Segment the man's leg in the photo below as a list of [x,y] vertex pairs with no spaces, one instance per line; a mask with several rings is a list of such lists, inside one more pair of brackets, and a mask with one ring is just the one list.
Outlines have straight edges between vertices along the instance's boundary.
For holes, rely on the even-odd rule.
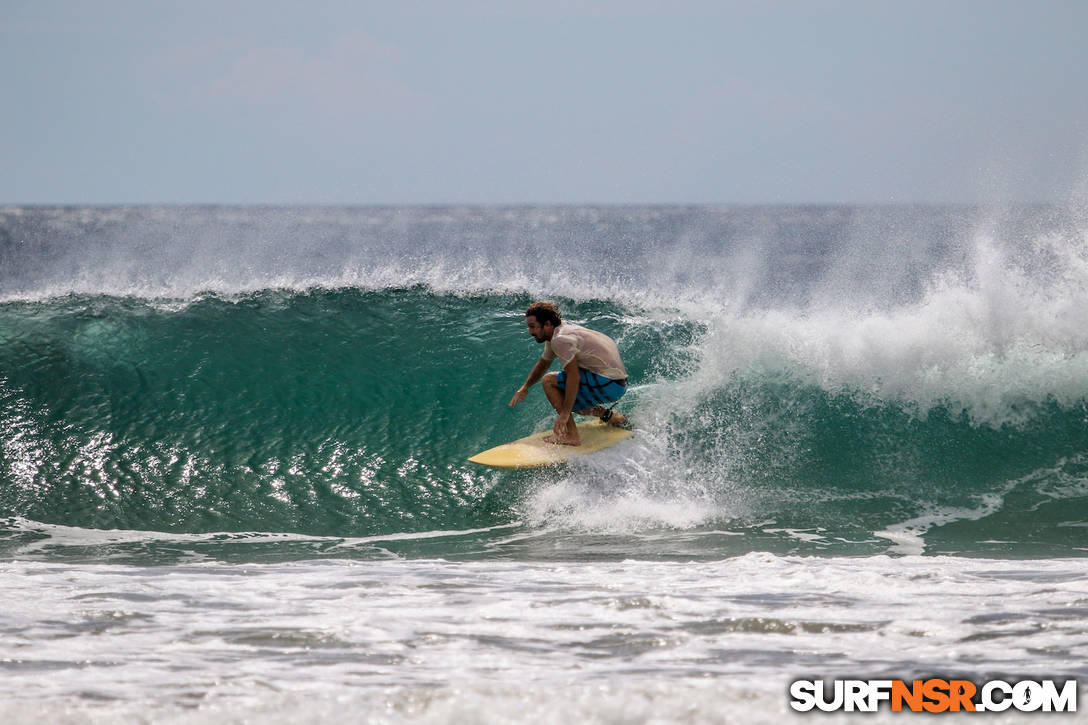
[[[557,412],[561,409],[564,400],[565,390],[560,388],[557,381],[558,372],[549,372],[541,379],[542,386],[548,399]],[[566,434],[562,440],[552,440],[553,436],[544,437],[546,441],[574,445],[580,445],[580,435],[577,429],[573,416],[569,420],[566,430]]]

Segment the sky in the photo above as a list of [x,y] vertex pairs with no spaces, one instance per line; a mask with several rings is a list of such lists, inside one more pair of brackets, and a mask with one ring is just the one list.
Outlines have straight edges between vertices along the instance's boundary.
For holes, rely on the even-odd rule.
[[1064,200],[1085,187],[1088,167],[1088,3],[1077,0],[750,1],[384,0],[282,2],[277,0],[0,0],[0,204],[200,203],[251,204],[484,204],[971,203]]

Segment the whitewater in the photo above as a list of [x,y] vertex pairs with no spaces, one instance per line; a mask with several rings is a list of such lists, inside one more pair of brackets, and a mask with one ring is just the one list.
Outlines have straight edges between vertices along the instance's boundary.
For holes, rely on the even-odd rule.
[[[787,686],[799,678],[1087,679],[1088,639],[1088,204],[1076,199],[1046,206],[443,207],[0,207],[0,718],[7,722],[322,722],[337,716],[376,722],[774,722],[791,717]],[[466,462],[475,451],[551,426],[550,409],[538,388],[515,410],[505,405],[541,351],[524,329],[524,309],[538,298],[557,302],[566,317],[616,338],[632,382],[620,406],[638,428],[632,439],[568,467],[498,472]]]

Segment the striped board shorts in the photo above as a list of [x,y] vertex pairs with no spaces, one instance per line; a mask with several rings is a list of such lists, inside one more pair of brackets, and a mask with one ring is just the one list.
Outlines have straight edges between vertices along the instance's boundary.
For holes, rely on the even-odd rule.
[[[573,411],[587,410],[597,405],[606,405],[619,400],[626,391],[626,385],[619,382],[584,369],[579,368],[579,385]],[[557,375],[557,384],[559,389],[565,392],[567,375],[565,371],[559,371]]]

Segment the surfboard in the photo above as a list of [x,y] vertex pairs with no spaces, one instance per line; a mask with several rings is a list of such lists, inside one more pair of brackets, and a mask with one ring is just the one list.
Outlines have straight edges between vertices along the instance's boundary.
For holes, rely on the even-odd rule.
[[563,463],[575,458],[591,454],[609,447],[632,435],[632,431],[603,423],[598,420],[577,423],[582,445],[570,446],[545,442],[543,438],[551,434],[551,430],[541,432],[492,448],[470,457],[468,461],[492,467],[515,469],[532,468]]

